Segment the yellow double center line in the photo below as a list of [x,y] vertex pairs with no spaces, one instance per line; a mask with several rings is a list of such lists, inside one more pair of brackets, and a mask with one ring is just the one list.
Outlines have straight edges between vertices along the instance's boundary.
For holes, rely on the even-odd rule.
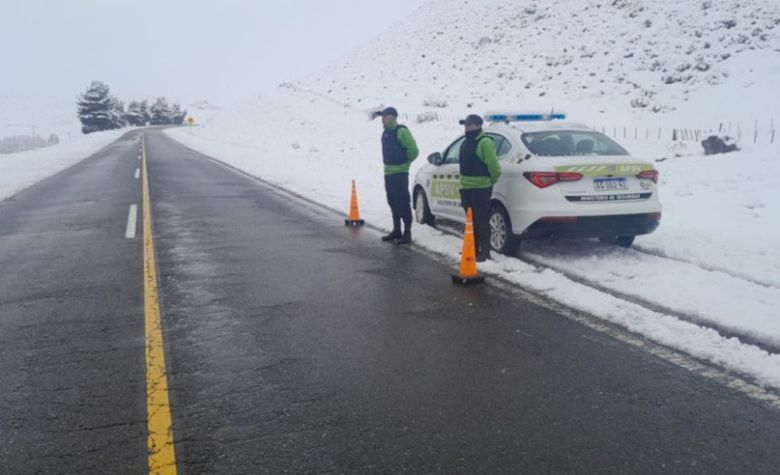
[[146,370],[148,471],[153,474],[176,474],[176,467],[171,410],[170,405],[161,323],[154,244],[152,229],[152,218],[145,141],[143,136],[142,141],[142,157],[143,179],[142,184],[143,204],[144,272],[145,337],[146,345],[145,350]]

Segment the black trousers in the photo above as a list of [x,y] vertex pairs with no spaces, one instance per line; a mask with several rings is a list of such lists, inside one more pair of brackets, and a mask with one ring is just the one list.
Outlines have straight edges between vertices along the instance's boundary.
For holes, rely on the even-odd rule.
[[492,187],[487,188],[473,189],[461,189],[461,203],[464,209],[471,208],[473,213],[475,242],[477,256],[483,255],[489,257],[490,249],[490,237],[489,216],[491,204]]
[[398,174],[385,175],[385,186],[388,203],[392,212],[393,226],[393,232],[401,232],[400,222],[403,221],[405,231],[410,233],[412,224],[411,200],[408,181],[409,177],[408,173],[400,173]]

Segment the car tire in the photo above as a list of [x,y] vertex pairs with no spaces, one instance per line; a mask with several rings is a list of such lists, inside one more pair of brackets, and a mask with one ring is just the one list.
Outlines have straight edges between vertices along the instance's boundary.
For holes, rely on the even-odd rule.
[[520,244],[520,238],[513,234],[510,218],[502,205],[494,205],[491,209],[489,217],[490,231],[490,244],[492,249],[497,252],[510,256],[515,254]]
[[602,237],[598,239],[603,243],[610,244],[625,248],[630,248],[634,241],[636,236],[632,235],[626,236],[620,236]]
[[422,188],[415,188],[414,197],[414,206],[415,220],[420,224],[426,224],[430,226],[435,226],[435,218],[431,213],[425,193]]

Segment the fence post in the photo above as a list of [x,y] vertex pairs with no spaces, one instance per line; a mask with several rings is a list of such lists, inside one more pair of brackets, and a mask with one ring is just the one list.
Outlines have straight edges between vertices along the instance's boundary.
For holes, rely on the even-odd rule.
[[616,125],[614,128],[613,126],[613,133],[612,137],[615,138],[617,137],[616,129]]
[[718,133],[720,134],[722,131],[723,127],[723,123],[721,121],[719,124]]
[[658,140],[660,140],[661,139],[662,131],[661,127],[659,127],[658,130]]
[[673,128],[672,138],[673,139],[671,140],[676,142],[678,138],[677,135],[677,129],[675,128]]
[[758,120],[755,120],[754,125],[754,137],[753,141],[754,145],[757,141],[758,129]]

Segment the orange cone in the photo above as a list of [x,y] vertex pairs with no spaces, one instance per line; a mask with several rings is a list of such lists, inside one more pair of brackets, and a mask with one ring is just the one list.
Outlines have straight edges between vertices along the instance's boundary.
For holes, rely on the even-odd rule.
[[467,208],[464,238],[459,274],[452,275],[453,283],[457,283],[463,285],[476,284],[484,281],[484,276],[479,275],[477,271],[475,243],[474,236],[472,208]]
[[353,178],[352,182],[352,186],[350,206],[350,210],[348,219],[345,219],[345,226],[362,226],[365,224],[364,220],[360,219],[358,206],[358,202],[355,182]]

